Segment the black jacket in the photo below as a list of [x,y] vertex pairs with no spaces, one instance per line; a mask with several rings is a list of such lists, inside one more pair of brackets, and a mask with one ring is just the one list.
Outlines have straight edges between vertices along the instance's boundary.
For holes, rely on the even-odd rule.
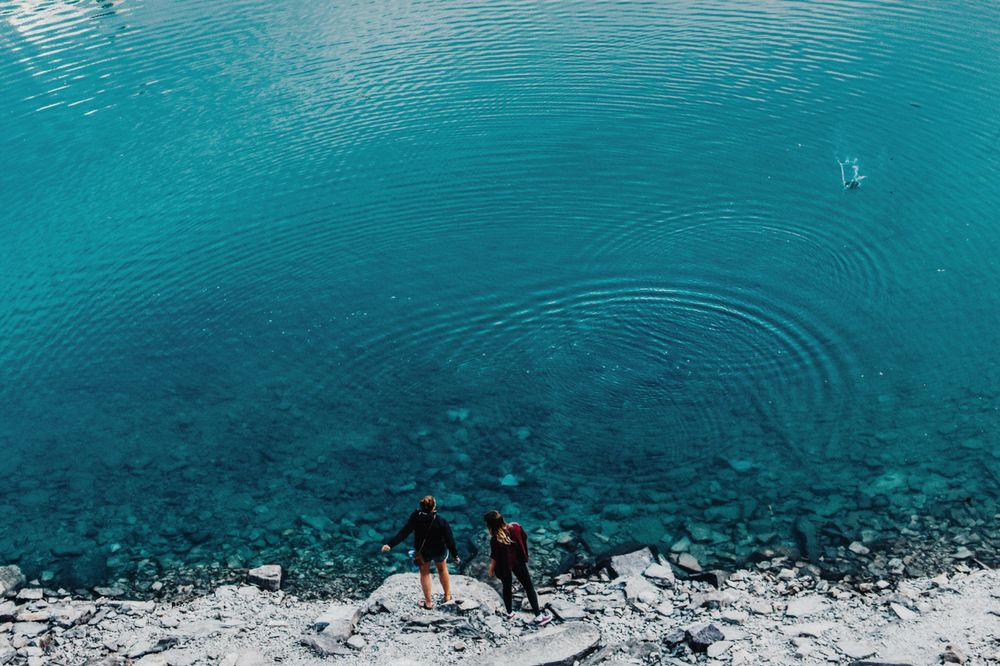
[[414,537],[414,549],[419,551],[424,555],[437,555],[447,549],[453,558],[458,558],[456,546],[451,529],[446,520],[435,512],[414,511],[403,528],[387,542],[390,547],[394,547],[403,541],[412,530]]

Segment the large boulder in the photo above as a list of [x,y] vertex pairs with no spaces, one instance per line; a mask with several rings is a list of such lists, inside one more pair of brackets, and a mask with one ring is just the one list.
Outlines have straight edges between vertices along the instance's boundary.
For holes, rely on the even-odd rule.
[[247,582],[266,590],[275,591],[280,589],[282,574],[282,570],[280,566],[271,564],[258,567],[249,570],[247,577]]
[[[395,614],[410,614],[417,608],[421,593],[418,573],[402,573],[389,576],[368,598],[365,606],[369,612],[387,612]],[[475,607],[489,613],[503,605],[499,593],[488,585],[469,576],[453,575],[450,577],[452,593],[455,600],[469,607]]]
[[646,547],[627,553],[613,556],[610,559],[610,566],[612,570],[617,577],[629,577],[642,575],[650,565],[658,562],[656,555],[647,547]]
[[717,642],[724,641],[725,637],[721,630],[713,624],[709,623],[692,627],[687,630],[687,636],[688,644],[694,652],[706,652],[711,645]]
[[15,565],[0,566],[0,598],[7,596],[13,596],[17,591],[21,587],[26,583],[26,579],[20,568]]
[[547,627],[530,636],[511,645],[502,647],[484,655],[474,663],[484,666],[570,666],[597,648],[601,640],[600,632],[595,626],[581,622],[571,622],[556,626]]
[[339,641],[346,641],[352,634],[361,615],[361,609],[353,605],[335,604],[329,607],[313,622],[312,627],[316,630]]

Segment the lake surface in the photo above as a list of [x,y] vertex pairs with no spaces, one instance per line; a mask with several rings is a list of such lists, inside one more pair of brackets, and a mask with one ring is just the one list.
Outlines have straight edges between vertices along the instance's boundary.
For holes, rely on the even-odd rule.
[[[994,534],[1000,460],[1000,262],[1000,6],[993,2],[413,3],[217,1],[190,3],[13,0],[0,6],[0,330],[0,557],[55,585],[85,587],[122,578],[148,582],[194,566],[219,572],[277,560],[298,580],[345,586],[406,564],[402,553],[380,560],[373,553],[426,491],[437,495],[467,554],[481,543],[480,515],[494,507],[527,525],[553,562],[566,550],[581,558],[629,540],[687,549],[704,563],[739,564],[761,547],[805,549],[801,521],[817,529],[819,552],[799,553],[843,573],[856,563],[846,544],[931,539],[970,523],[985,541]],[[844,188],[840,163],[862,178],[857,189]],[[576,540],[568,550],[549,545],[566,533]]]

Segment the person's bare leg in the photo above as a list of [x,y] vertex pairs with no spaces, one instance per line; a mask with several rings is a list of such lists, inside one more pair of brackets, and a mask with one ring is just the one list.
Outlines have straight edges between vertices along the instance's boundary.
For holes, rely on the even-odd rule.
[[437,569],[440,581],[444,594],[444,600],[449,602],[452,598],[450,583],[450,577],[448,569],[447,561],[437,562]]
[[428,608],[432,607],[432,583],[430,571],[430,563],[425,563],[420,566],[420,582],[424,598],[424,606]]

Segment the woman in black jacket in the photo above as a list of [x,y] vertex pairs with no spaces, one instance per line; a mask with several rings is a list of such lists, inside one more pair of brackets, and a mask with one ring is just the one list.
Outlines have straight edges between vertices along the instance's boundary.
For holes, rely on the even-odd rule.
[[428,495],[420,500],[420,509],[411,514],[405,526],[382,547],[381,551],[385,553],[405,539],[412,531],[414,535],[414,549],[411,553],[420,573],[420,582],[424,597],[423,607],[430,610],[433,606],[431,593],[432,587],[430,571],[431,562],[435,563],[444,594],[444,601],[448,603],[452,598],[447,561],[449,554],[454,557],[456,566],[460,561],[451,529],[447,521],[436,513],[436,502],[433,496]]

